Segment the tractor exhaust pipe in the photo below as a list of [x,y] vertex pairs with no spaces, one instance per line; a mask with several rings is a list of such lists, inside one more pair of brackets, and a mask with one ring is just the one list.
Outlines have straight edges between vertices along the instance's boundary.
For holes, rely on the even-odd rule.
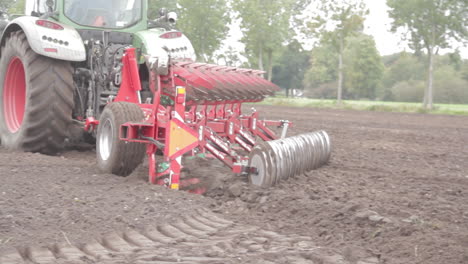
[[272,186],[280,182],[296,175],[302,174],[318,168],[324,165],[329,161],[331,154],[331,143],[328,134],[324,131],[318,131],[292,137],[265,142],[254,148],[249,157],[249,179],[252,184],[264,187]]

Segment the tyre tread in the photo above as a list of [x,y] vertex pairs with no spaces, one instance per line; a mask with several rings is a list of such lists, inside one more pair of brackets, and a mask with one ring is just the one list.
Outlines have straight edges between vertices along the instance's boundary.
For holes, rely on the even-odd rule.
[[[145,153],[145,145],[141,143],[135,143],[118,140],[116,147],[110,157],[106,166],[100,166],[105,171],[116,175],[125,177],[131,174],[143,161]],[[142,110],[135,104],[124,102],[115,102],[106,106],[101,117],[101,123],[109,116],[115,119],[114,123],[120,130],[120,125],[121,125],[127,122],[141,122],[144,118]],[[102,162],[99,156],[98,152],[98,162]],[[98,129],[98,135],[100,132],[99,127]]]
[[70,62],[53,59],[39,55],[32,50],[25,35],[22,31],[16,31],[11,34],[5,45],[2,49],[2,53],[7,49],[13,49],[18,51],[22,57],[22,61],[26,72],[26,80],[28,87],[27,100],[28,104],[25,110],[25,121],[28,116],[30,122],[23,122],[21,129],[24,131],[16,147],[28,152],[38,152],[46,154],[55,154],[61,150],[64,146],[64,142],[68,135],[68,127],[71,121],[73,105],[73,96],[74,92],[73,79],[73,70]]

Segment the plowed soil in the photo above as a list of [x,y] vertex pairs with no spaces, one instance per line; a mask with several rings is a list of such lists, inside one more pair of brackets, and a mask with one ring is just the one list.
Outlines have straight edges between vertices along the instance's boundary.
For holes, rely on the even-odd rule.
[[328,131],[333,143],[332,159],[328,165],[318,170],[297,177],[267,190],[249,186],[244,178],[235,178],[216,161],[190,160],[185,173],[202,178],[210,189],[206,196],[168,190],[147,184],[147,166],[143,165],[127,178],[98,173],[93,149],[69,150],[55,157],[27,153],[12,153],[0,148],[0,263],[143,263],[417,263],[468,263],[468,117],[368,112],[261,106],[257,108],[268,119],[288,119],[294,122],[290,135],[322,129]]

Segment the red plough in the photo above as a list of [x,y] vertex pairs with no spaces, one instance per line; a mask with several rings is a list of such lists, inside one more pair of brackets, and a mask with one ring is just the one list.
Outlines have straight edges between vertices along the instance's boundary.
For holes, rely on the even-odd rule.
[[[122,82],[118,95],[113,102],[128,102],[138,105],[144,114],[144,121],[123,123],[120,130],[120,140],[146,144],[146,152],[149,162],[149,182],[166,186],[172,189],[178,189],[185,185],[198,183],[198,179],[192,179],[188,182],[181,182],[182,156],[207,154],[220,160],[236,174],[249,174],[251,183],[262,186],[271,186],[286,176],[278,174],[292,174],[292,167],[304,167],[303,171],[296,169],[295,173],[302,173],[313,167],[298,163],[316,162],[317,167],[327,162],[330,155],[330,142],[327,133],[319,132],[291,138],[286,141],[278,137],[270,127],[282,128],[281,138],[284,138],[291,123],[287,121],[279,121],[261,120],[257,111],[247,115],[242,113],[242,102],[258,102],[278,91],[278,87],[262,78],[263,72],[229,67],[183,61],[171,62],[168,75],[158,75],[155,70],[149,70],[150,88],[154,95],[151,100],[141,103],[140,94],[141,85],[134,48],[127,48],[123,59]],[[98,125],[97,121],[88,119],[88,125]],[[157,151],[163,152],[163,157],[157,160]],[[259,144],[259,140],[270,143]]]

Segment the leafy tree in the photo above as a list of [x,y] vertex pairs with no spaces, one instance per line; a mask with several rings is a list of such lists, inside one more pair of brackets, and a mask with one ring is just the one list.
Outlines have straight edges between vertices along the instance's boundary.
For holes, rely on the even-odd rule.
[[[233,2],[233,10],[238,13],[237,18],[241,19],[241,26],[244,36],[241,41],[246,45],[246,53],[253,66],[257,66],[261,70],[267,70],[268,74],[268,79],[271,80],[275,53],[282,49],[282,44],[291,38],[291,36],[294,32],[290,30],[293,16],[301,10],[300,6],[306,1],[284,0],[278,0],[274,1],[266,0],[239,0]],[[266,56],[266,68],[263,64]]]
[[305,75],[304,83],[305,89],[310,90],[317,89],[320,85],[336,81],[338,74],[338,69],[337,65],[338,57],[333,46],[328,43],[323,43],[318,46],[313,48],[311,52],[310,59],[310,67],[307,71]]
[[438,67],[434,72],[435,79],[434,83],[435,91],[434,97],[434,101],[438,103],[460,104],[464,104],[468,103],[468,82],[461,77],[461,72],[455,70],[454,65],[445,64]]
[[335,0],[321,0],[316,3],[315,11],[307,24],[307,28],[306,32],[311,35],[319,38],[323,41],[329,42],[334,48],[336,53],[338,54],[338,80],[337,103],[342,104],[343,84],[344,60],[343,56],[346,45],[346,41],[348,37],[360,32],[362,30],[365,17],[368,13],[366,6],[362,0],[351,0],[347,1]]
[[461,67],[461,74],[463,79],[467,81],[468,81],[468,60],[464,60]]
[[[435,56],[434,61],[436,66],[434,72],[434,102],[439,103],[451,103],[464,104],[468,102],[468,82],[462,78],[462,71],[456,71],[456,64],[450,60],[449,55],[443,56]],[[424,94],[425,86],[424,78],[420,78],[419,80],[414,79],[406,80],[402,80],[396,83],[392,88],[394,99],[398,101],[409,102],[415,102],[420,101]],[[421,67],[418,75],[422,76],[426,71]]]
[[189,38],[193,44],[198,57],[205,61],[213,61],[213,54],[220,46],[222,41],[229,31],[230,15],[226,0],[178,0],[179,10],[178,8],[179,18],[178,26]]
[[[354,37],[349,37],[346,41],[349,43],[343,53],[347,60],[346,66],[343,70],[343,80],[344,78],[343,94],[353,98],[360,98],[375,99],[378,90],[381,86],[384,70],[381,58],[376,48],[374,39],[370,36],[361,34]],[[325,42],[314,48],[311,53],[311,68],[307,71],[304,83],[307,90],[320,90],[317,94],[321,97],[327,96],[331,94],[329,90],[331,83],[337,84],[339,79],[338,76],[338,55],[334,46],[330,42]]]
[[391,87],[395,84],[400,81],[415,80],[424,80],[424,63],[417,57],[410,53],[404,52],[396,54],[397,59],[385,65],[386,67],[386,71],[384,79],[384,86]]
[[463,63],[463,60],[460,53],[458,49],[455,52],[451,53],[450,53],[445,57],[448,57],[449,60],[451,65],[453,66],[456,71],[460,71]]
[[8,8],[8,13],[13,14],[24,14],[25,6],[25,0],[18,0],[13,3],[11,3],[9,10]]
[[306,90],[304,91],[304,95],[311,98],[324,99],[336,99],[337,95],[337,89],[336,91],[337,82],[336,80],[331,82],[321,84],[317,86],[312,89]]
[[[426,72],[426,66],[427,56],[420,56],[404,52],[397,55],[399,59],[394,60],[387,64],[383,83],[386,88],[384,100],[389,100],[417,102],[424,96]],[[464,67],[467,60],[463,60],[452,54],[442,55],[434,55],[434,102],[441,103],[468,103],[468,79],[464,79],[464,75],[465,71]],[[385,61],[390,60],[386,57]],[[391,57],[395,57],[396,55],[391,55]]]
[[286,96],[289,96],[290,89],[298,89],[303,90],[303,81],[305,72],[309,66],[309,56],[308,52],[304,51],[301,44],[297,40],[293,40],[284,50],[276,65],[273,69],[273,75],[272,82],[285,89],[286,93]]
[[232,46],[228,46],[226,50],[222,53],[224,54],[219,54],[217,57],[218,64],[222,64],[228,66],[232,66],[237,67],[241,65],[242,63],[241,58],[240,60],[239,54]]
[[377,91],[381,86],[384,70],[383,64],[380,55],[378,51],[373,37],[368,35],[362,34],[358,36],[350,38],[348,48],[345,52],[349,62],[346,66],[345,71],[345,86],[348,93],[353,95],[354,98],[363,99],[363,98],[370,99],[375,99]]
[[420,80],[406,80],[408,81],[403,81],[399,82],[392,87],[392,93],[394,97],[395,101],[402,102],[415,102],[419,101],[424,92],[424,82]]
[[148,16],[153,19],[158,18],[158,12],[161,8],[165,8],[169,11],[176,11],[177,7],[177,1],[169,0],[148,0],[149,9],[148,12]]
[[468,37],[468,2],[465,0],[387,0],[387,5],[390,7],[389,14],[393,21],[392,31],[396,33],[399,28],[407,29],[406,33],[409,37],[410,47],[418,52],[425,48],[428,56],[428,79],[423,101],[424,107],[431,109],[433,106],[433,93],[434,56],[440,48],[450,48],[453,41],[465,41]]
[[10,0],[0,0],[0,10],[2,11],[4,10],[8,10],[15,2]]
[[[391,89],[398,83],[402,81],[420,81],[424,80],[425,70],[425,64],[417,57],[410,53],[402,52],[403,53],[396,54],[389,56],[385,56],[388,58],[382,60],[386,61],[387,59],[386,67],[383,79],[383,89],[378,92],[378,96],[383,100],[388,101],[395,100],[393,93]],[[390,59],[387,57],[392,57]]]
[[397,61],[401,56],[401,54],[403,54],[407,52],[402,52],[400,53],[396,53],[388,55],[382,56],[382,61],[385,66],[391,65]]

